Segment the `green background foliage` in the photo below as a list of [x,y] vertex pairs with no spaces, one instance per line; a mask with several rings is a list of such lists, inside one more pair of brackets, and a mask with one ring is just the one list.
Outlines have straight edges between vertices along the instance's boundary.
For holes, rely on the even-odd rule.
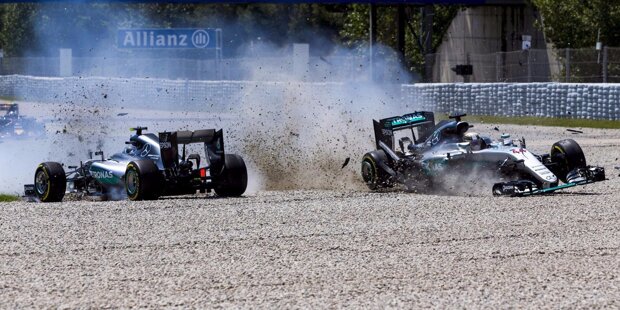
[[598,0],[591,0],[587,1],[581,0],[532,0],[533,4],[536,6],[542,17],[542,21],[539,26],[543,29],[548,40],[554,43],[555,47],[560,48],[572,47],[570,48],[594,47],[596,42],[598,32],[599,28],[601,32],[601,42],[607,46],[620,46],[620,1]]
[[[294,42],[306,42],[311,44],[311,52],[315,57],[329,54],[335,46],[347,46],[362,55],[368,54],[369,4],[330,5],[322,4],[150,4],[104,3],[21,3],[0,5],[0,45],[6,56],[42,56],[57,55],[59,48],[72,48],[75,56],[85,56],[102,49],[114,49],[117,28],[162,27],[205,27],[224,28],[224,57],[235,57],[241,47],[260,42],[265,42],[282,48]],[[556,47],[590,47],[595,44],[597,33],[600,28],[602,42],[608,46],[620,46],[620,2],[601,0],[584,1],[580,0],[531,0],[542,16],[539,25],[545,32],[548,40],[554,43]],[[412,72],[422,73],[424,62],[421,39],[426,35],[420,31],[422,15],[419,6],[407,5],[406,51],[404,65]],[[378,30],[377,43],[396,49],[396,6],[377,6],[378,16]],[[434,5],[432,52],[438,48],[452,20],[461,7]]]
[[[35,3],[31,4],[0,4],[0,44],[7,56],[56,56],[59,48],[72,48],[75,56],[85,56],[104,47],[111,48],[115,45],[116,29],[121,28],[158,27],[206,27],[223,28],[225,57],[234,57],[237,50],[245,45],[261,42],[266,42],[277,47],[284,47],[293,42],[306,42],[311,44],[311,53],[316,56],[328,55],[335,46],[347,46],[365,55],[368,51],[369,4],[334,5],[318,4],[141,4],[106,3]],[[406,56],[405,63],[410,71],[420,71],[423,67],[423,57],[418,37],[423,36],[420,32],[421,16],[420,7],[406,6],[409,23],[406,32]],[[378,6],[378,43],[385,46],[396,48],[396,6]],[[443,34],[459,8],[455,6],[435,6],[433,49],[439,45]]]

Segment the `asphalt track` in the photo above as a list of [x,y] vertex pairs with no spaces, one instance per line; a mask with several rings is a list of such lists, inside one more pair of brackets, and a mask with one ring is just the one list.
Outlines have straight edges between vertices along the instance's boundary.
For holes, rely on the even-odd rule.
[[[604,165],[610,180],[546,196],[521,198],[492,197],[488,191],[442,195],[424,195],[397,191],[372,193],[362,189],[259,191],[234,199],[188,197],[147,202],[99,202],[77,201],[54,204],[0,203],[0,308],[44,307],[78,308],[159,307],[225,307],[294,308],[359,307],[578,308],[620,308],[620,177],[614,168],[620,154],[620,131],[585,129],[583,134],[572,135],[563,128],[504,126],[503,130],[530,137],[529,148],[543,152],[554,141],[567,136],[579,140],[590,163]],[[480,133],[495,126],[480,127]]]

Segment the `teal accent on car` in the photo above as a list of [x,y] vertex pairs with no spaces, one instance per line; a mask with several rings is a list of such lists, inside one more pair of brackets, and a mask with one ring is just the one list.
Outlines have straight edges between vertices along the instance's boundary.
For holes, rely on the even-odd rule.
[[399,126],[416,123],[427,120],[424,116],[416,115],[412,115],[410,116],[406,116],[395,119],[391,121],[391,125],[394,126]]
[[115,175],[110,171],[106,170],[96,167],[91,167],[90,170],[91,175],[101,183],[104,184],[117,184],[121,182],[120,178]]
[[448,163],[448,159],[444,158],[440,159],[435,159],[424,161],[422,163],[422,170],[425,175],[433,177],[439,175],[444,170]]

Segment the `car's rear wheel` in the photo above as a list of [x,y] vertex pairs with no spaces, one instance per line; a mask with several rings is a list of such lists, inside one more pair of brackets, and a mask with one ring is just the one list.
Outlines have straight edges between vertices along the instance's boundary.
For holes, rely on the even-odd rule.
[[248,179],[247,174],[247,169],[244,161],[241,156],[234,154],[225,154],[225,160],[224,167],[221,173],[214,178],[215,185],[214,190],[217,195],[223,197],[237,197],[242,195],[245,191],[247,187],[247,183]]
[[66,177],[65,172],[61,164],[56,162],[46,162],[40,164],[36,170],[34,179],[35,193],[39,200],[43,202],[61,202],[64,196],[66,189]]
[[586,167],[586,160],[583,151],[577,142],[572,139],[566,139],[557,142],[552,145],[550,155],[553,165],[550,170],[563,182],[567,183],[567,174],[576,168]]
[[152,160],[139,160],[130,162],[127,166],[125,174],[125,188],[128,198],[133,201],[142,200],[153,200],[159,198],[161,187],[161,179],[158,167],[156,165]]
[[362,176],[364,181],[370,190],[375,190],[386,187],[391,187],[390,176],[387,172],[380,168],[380,162],[387,162],[387,156],[383,150],[377,150],[365,154],[362,160],[361,169]]

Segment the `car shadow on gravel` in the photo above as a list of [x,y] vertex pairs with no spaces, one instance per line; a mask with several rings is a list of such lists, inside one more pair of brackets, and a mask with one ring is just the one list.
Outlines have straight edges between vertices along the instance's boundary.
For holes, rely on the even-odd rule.
[[[398,193],[414,195],[434,196],[457,197],[502,197],[515,198],[510,196],[494,196],[490,191],[489,193],[475,192],[466,193],[462,191],[454,191],[442,189],[436,189],[424,191],[414,191],[403,189],[390,188],[388,189],[384,189],[372,191],[369,191],[369,193],[375,193],[379,194],[384,193]],[[598,196],[605,195],[608,193],[588,192],[578,192],[556,191],[556,192],[534,195],[532,197],[553,196],[560,196],[564,197],[569,196]],[[521,196],[524,197],[531,197],[529,196]]]
[[232,199],[247,199],[249,198],[245,196],[235,197],[224,197],[213,195],[206,195],[202,196],[196,195],[186,195],[182,196],[171,196],[159,197],[158,201],[159,200],[207,200]]
[[551,193],[545,195],[547,196],[599,196],[608,194],[606,193],[586,192],[585,192],[554,192],[556,193]]

